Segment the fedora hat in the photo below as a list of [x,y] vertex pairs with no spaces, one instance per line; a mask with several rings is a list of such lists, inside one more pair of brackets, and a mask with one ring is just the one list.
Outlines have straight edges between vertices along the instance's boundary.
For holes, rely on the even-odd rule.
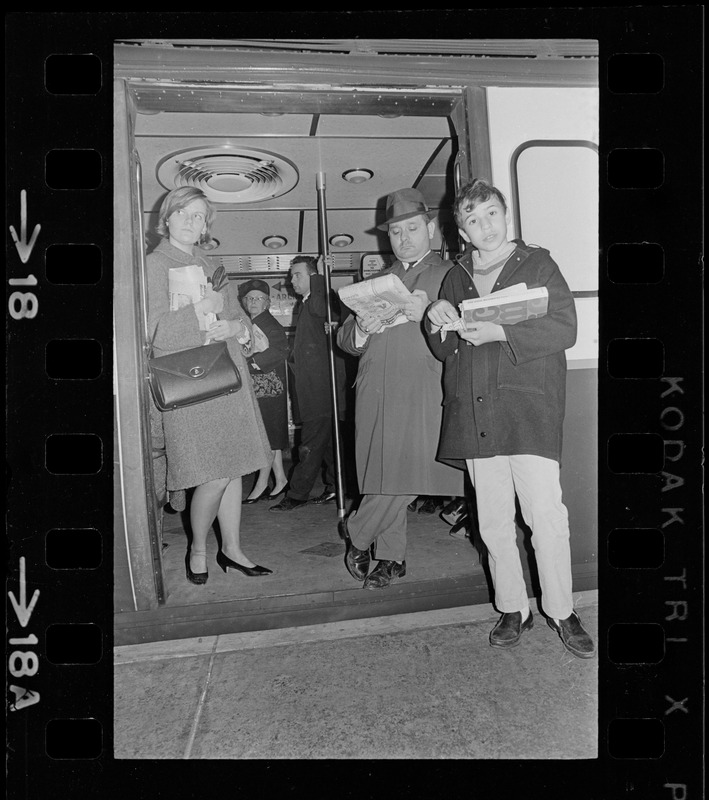
[[426,216],[430,223],[436,216],[436,212],[429,212],[421,192],[412,188],[403,188],[392,193],[387,197],[385,222],[376,226],[379,230],[387,231],[390,224],[420,215]]
[[247,281],[239,286],[239,296],[243,297],[248,293],[255,290],[263,293],[267,296],[270,296],[270,287],[265,281],[256,279]]

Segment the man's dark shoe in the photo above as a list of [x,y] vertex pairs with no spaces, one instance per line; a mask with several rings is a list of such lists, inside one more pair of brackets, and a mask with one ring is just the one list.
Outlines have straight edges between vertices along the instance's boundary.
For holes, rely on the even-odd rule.
[[336,492],[326,490],[319,496],[309,501],[314,504],[322,504],[327,503],[333,501],[336,497]]
[[442,508],[440,516],[448,525],[456,525],[462,518],[462,517],[467,515],[467,506],[466,499],[462,497],[456,497]]
[[400,564],[395,561],[387,560],[380,560],[374,570],[367,576],[363,586],[366,589],[379,589],[387,587],[393,579],[399,578],[405,576],[406,572],[406,562],[404,561]]
[[522,623],[522,616],[521,612],[517,612],[503,613],[500,619],[489,635],[490,646],[503,648],[516,646],[519,642],[523,633],[533,627],[533,615],[531,609],[526,620]]
[[269,511],[274,512],[290,511],[299,506],[305,505],[308,501],[302,500],[295,500],[295,499],[286,497],[277,504],[269,508]]
[[361,550],[354,546],[347,534],[346,543],[345,565],[349,573],[357,580],[364,581],[367,576],[371,561],[370,549],[365,550]]
[[419,507],[417,513],[420,514],[432,514],[439,510],[441,506],[439,499],[435,497],[427,497]]
[[462,540],[470,539],[470,532],[467,527],[468,517],[469,516],[465,515],[450,529],[449,535],[455,539]]
[[551,618],[547,619],[547,624],[558,633],[566,649],[574,655],[580,658],[592,658],[596,652],[596,647],[591,637],[583,627],[580,618],[575,611],[567,618],[562,620],[558,623]]

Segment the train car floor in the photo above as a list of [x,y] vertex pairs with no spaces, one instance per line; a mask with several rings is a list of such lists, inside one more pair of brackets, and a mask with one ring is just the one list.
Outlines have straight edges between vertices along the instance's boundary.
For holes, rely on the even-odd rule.
[[[215,562],[220,542],[212,530],[207,541],[209,579],[205,585],[194,585],[185,578],[185,556],[188,548],[189,524],[187,512],[163,511],[162,572],[166,596],[163,604],[158,608],[135,612],[117,612],[114,617],[114,642],[118,645],[271,629],[477,604],[490,604],[491,598],[488,575],[479,544],[451,536],[451,526],[440,517],[440,508],[433,513],[422,513],[417,509],[408,513],[407,575],[381,590],[366,590],[347,573],[344,563],[345,546],[338,533],[338,509],[336,501],[321,505],[309,503],[287,512],[271,512],[272,500],[242,505],[242,547],[253,561],[274,570],[266,577],[247,577],[236,571],[223,572]],[[595,572],[582,563],[574,566],[574,590],[596,589]],[[256,476],[244,478],[244,496],[248,496]],[[320,483],[313,488],[312,497],[317,497],[324,489]],[[534,592],[534,575],[528,573],[528,584]],[[344,510],[349,511],[353,501],[347,498]]]
[[[118,759],[290,759],[518,759],[589,760],[598,756],[598,659],[582,660],[565,651],[557,635],[540,616],[515,649],[501,650],[489,647],[488,634],[498,616],[488,604],[290,628],[116,647],[114,662],[114,756]],[[597,591],[575,593],[575,605],[590,633],[598,639]],[[482,763],[469,775],[473,786],[480,786]],[[515,775],[495,772],[498,790]]]
[[[281,499],[282,495],[275,501],[263,501],[242,506],[242,547],[254,562],[272,569],[274,574],[261,578],[250,578],[231,570],[225,574],[216,563],[218,540],[212,529],[207,540],[209,578],[205,586],[189,584],[185,575],[185,557],[188,541],[186,531],[188,527],[186,514],[165,513],[163,540],[167,546],[163,552],[163,568],[168,590],[167,606],[217,602],[228,599],[249,600],[269,597],[307,595],[334,591],[361,590],[361,585],[350,576],[344,565],[344,544],[338,533],[338,509],[335,501],[320,505],[310,503],[287,512],[270,512],[270,508]],[[436,513],[426,514],[409,511],[408,518],[407,576],[399,581],[400,585],[439,577],[463,578],[479,568],[479,555],[468,539],[460,540],[450,536],[451,527]],[[345,510],[350,510],[352,500],[346,499]],[[311,496],[320,494],[321,486]]]

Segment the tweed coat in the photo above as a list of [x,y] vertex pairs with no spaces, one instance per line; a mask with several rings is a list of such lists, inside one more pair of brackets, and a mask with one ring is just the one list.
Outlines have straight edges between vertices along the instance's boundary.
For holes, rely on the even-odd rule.
[[[171,491],[193,487],[220,478],[236,478],[268,466],[271,460],[271,449],[252,387],[247,364],[239,342],[233,337],[227,340],[228,350],[242,377],[242,387],[238,392],[189,407],[167,411],[162,414],[167,460],[167,489]],[[174,311],[169,310],[168,276],[170,268],[195,264],[202,266],[207,277],[213,274],[214,268],[198,254],[189,255],[164,239],[146,258],[148,311],[148,330],[153,339],[154,356],[160,356],[203,344],[207,334],[199,329],[197,317],[190,305]],[[240,319],[251,329],[251,323],[239,300],[236,286],[230,284],[223,289],[224,309],[218,316],[222,319]]]
[[[299,301],[296,307],[294,323],[295,327],[295,338],[288,363],[294,375],[294,391],[292,395],[292,411],[294,422],[304,422],[332,415],[331,385],[327,336],[324,325],[327,321],[327,305],[324,276],[316,273],[311,275],[310,294],[306,301]],[[335,357],[335,364],[340,416],[344,415],[344,391],[345,369],[342,357]],[[340,319],[340,309],[338,297],[331,291],[330,301],[331,317],[334,323]]]
[[[443,342],[440,332],[431,333],[430,320],[425,325],[432,350],[444,363],[444,406],[442,434],[438,455],[441,460],[465,468],[464,459],[509,455],[532,454],[560,461],[566,386],[566,350],[576,342],[577,322],[573,297],[566,282],[548,250],[515,239],[516,248],[498,276],[493,291],[523,282],[530,288],[547,287],[549,294],[549,304],[546,316],[504,326],[507,342],[496,341],[474,346],[450,331]],[[479,297],[473,281],[472,255],[468,252],[459,257],[443,282],[440,294],[457,308],[462,299]]]
[[[358,480],[362,494],[407,495],[463,495],[462,473],[436,461],[442,414],[442,366],[429,349],[421,323],[409,322],[392,327],[369,337],[360,349],[355,343],[355,317],[350,315],[338,331],[338,343],[344,351],[360,357],[356,380],[355,443]],[[431,251],[420,263],[406,270],[399,261],[380,273],[397,275],[409,290],[420,289],[427,292],[430,302],[437,298],[441,282],[452,264]]]
[[257,398],[272,450],[283,450],[289,447],[287,398],[286,385],[286,361],[290,350],[285,331],[276,318],[266,309],[251,321],[260,328],[269,340],[269,348],[250,357],[248,361],[252,375],[262,374],[273,371],[282,382],[284,389],[280,396]]

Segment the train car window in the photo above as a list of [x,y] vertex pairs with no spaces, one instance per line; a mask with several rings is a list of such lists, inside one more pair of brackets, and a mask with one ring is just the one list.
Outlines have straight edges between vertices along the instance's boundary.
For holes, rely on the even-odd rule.
[[516,198],[512,198],[515,209],[519,236],[529,243],[538,244],[550,250],[561,269],[572,291],[585,293],[598,290],[598,152],[592,142],[570,142],[549,140],[526,144],[519,148],[513,164],[513,183],[516,187]]

